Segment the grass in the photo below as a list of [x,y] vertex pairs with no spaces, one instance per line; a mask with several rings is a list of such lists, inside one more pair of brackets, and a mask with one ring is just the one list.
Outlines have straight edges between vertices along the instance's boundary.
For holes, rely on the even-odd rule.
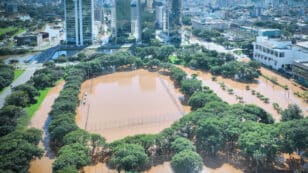
[[26,112],[27,112],[27,116],[22,116],[24,117],[20,118],[17,129],[23,128],[27,126],[29,122],[34,115],[37,110],[39,109],[45,98],[49,92],[52,88],[53,87],[50,87],[43,90],[39,91],[39,95],[40,96],[36,97],[37,101],[37,103],[31,105],[25,108]]
[[17,69],[19,70],[15,70],[14,73],[14,80],[15,80],[23,74],[24,70],[23,70]]
[[8,27],[6,28],[0,28],[0,36],[6,34],[10,32],[14,32],[12,31],[16,32],[14,34],[14,36],[19,34],[20,33],[21,33],[25,30],[21,28],[12,27]]
[[173,64],[181,64],[182,63],[181,59],[180,59],[176,56],[174,55],[170,55],[172,56],[169,56],[168,60],[169,58],[169,62],[171,62]]

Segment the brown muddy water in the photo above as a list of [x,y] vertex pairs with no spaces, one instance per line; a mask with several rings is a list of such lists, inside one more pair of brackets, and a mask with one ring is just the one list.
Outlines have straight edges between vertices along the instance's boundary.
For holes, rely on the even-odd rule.
[[[212,81],[212,74],[198,70],[194,70],[184,67],[179,66],[187,73],[190,74],[197,74],[199,79],[203,81],[203,85],[207,86],[217,94],[221,98],[226,102],[232,104],[239,103],[239,100],[236,99],[236,95],[242,97],[245,104],[254,104],[262,108],[268,112],[272,114],[273,118],[277,121],[279,121],[281,117],[279,113],[273,108],[272,103],[278,103],[281,108],[284,109],[290,104],[297,104],[302,110],[306,117],[308,114],[308,104],[303,100],[295,95],[294,96],[294,92],[303,92],[304,90],[297,84],[265,68],[261,67],[261,73],[267,76],[271,77],[275,77],[280,84],[284,85],[288,85],[289,90],[286,90],[280,86],[276,85],[262,77],[257,78],[257,83],[248,84],[239,82],[229,79],[218,77],[216,81]],[[258,92],[269,98],[269,103],[265,103],[256,96],[252,94],[251,90]],[[232,88],[234,93],[235,94],[229,94],[227,90],[223,90],[220,86],[221,81],[225,84],[227,88]],[[247,85],[249,86],[250,90],[246,90]]]
[[[202,173],[243,173],[243,171],[237,168],[236,168],[229,164],[224,164],[220,166],[222,167],[215,168],[211,168],[207,167],[204,165],[202,171]],[[87,173],[119,173],[115,170],[110,169],[105,165],[107,164],[99,163],[97,165],[93,166],[88,166],[83,169],[84,172]],[[155,166],[154,166],[148,170],[143,172],[144,173],[175,173],[172,169],[170,162],[163,162],[165,163]],[[121,173],[124,173],[124,171],[121,171]]]
[[52,106],[53,105],[55,100],[59,95],[59,94],[63,87],[65,82],[61,81],[54,87],[50,90],[40,107],[36,112],[31,121],[28,127],[30,128],[33,127],[39,129],[43,131],[43,139],[44,140],[40,141],[39,146],[45,150],[43,157],[40,159],[33,160],[30,164],[30,166],[29,173],[51,173],[52,171],[52,164],[54,160],[54,155],[49,147],[49,139],[47,131],[48,129],[49,120],[48,115],[51,110]]
[[119,72],[112,74],[102,76],[85,81],[81,87],[80,97],[81,103],[77,110],[76,121],[79,127],[94,133],[101,134],[109,142],[129,136],[140,134],[155,134],[170,126],[172,123],[181,118],[184,113],[184,109],[179,100],[180,95],[175,89],[172,83],[168,77],[155,73],[144,70],[135,70],[137,71],[125,72]]

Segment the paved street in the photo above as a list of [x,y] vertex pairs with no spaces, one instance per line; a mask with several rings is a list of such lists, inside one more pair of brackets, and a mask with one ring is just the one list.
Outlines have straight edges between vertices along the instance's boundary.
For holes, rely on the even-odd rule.
[[[41,64],[29,64],[31,65],[26,65],[28,66],[23,68],[26,69],[22,75],[14,81],[13,81],[11,85],[14,87],[22,84],[28,81],[32,76],[37,69],[41,68]],[[0,94],[0,108],[2,108],[4,104],[5,98],[9,95],[11,94],[11,89],[12,88],[8,87]]]

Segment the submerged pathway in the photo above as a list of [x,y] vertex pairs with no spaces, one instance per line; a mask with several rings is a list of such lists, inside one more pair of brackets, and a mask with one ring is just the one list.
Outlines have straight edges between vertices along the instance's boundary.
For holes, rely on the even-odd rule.
[[50,90],[48,94],[44,100],[42,104],[33,117],[28,127],[30,128],[33,127],[39,129],[43,131],[43,138],[41,142],[40,140],[39,146],[45,150],[44,154],[42,158],[40,159],[33,160],[30,165],[29,173],[52,173],[52,164],[54,160],[54,154],[50,148],[49,145],[49,139],[48,128],[50,121],[49,112],[50,112],[55,101],[63,87],[65,82],[61,81],[54,87]]

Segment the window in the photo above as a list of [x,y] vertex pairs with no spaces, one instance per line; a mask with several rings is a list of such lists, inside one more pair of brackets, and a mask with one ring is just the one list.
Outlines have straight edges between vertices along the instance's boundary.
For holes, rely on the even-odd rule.
[[285,53],[284,52],[280,52],[279,57],[284,57],[285,55]]

